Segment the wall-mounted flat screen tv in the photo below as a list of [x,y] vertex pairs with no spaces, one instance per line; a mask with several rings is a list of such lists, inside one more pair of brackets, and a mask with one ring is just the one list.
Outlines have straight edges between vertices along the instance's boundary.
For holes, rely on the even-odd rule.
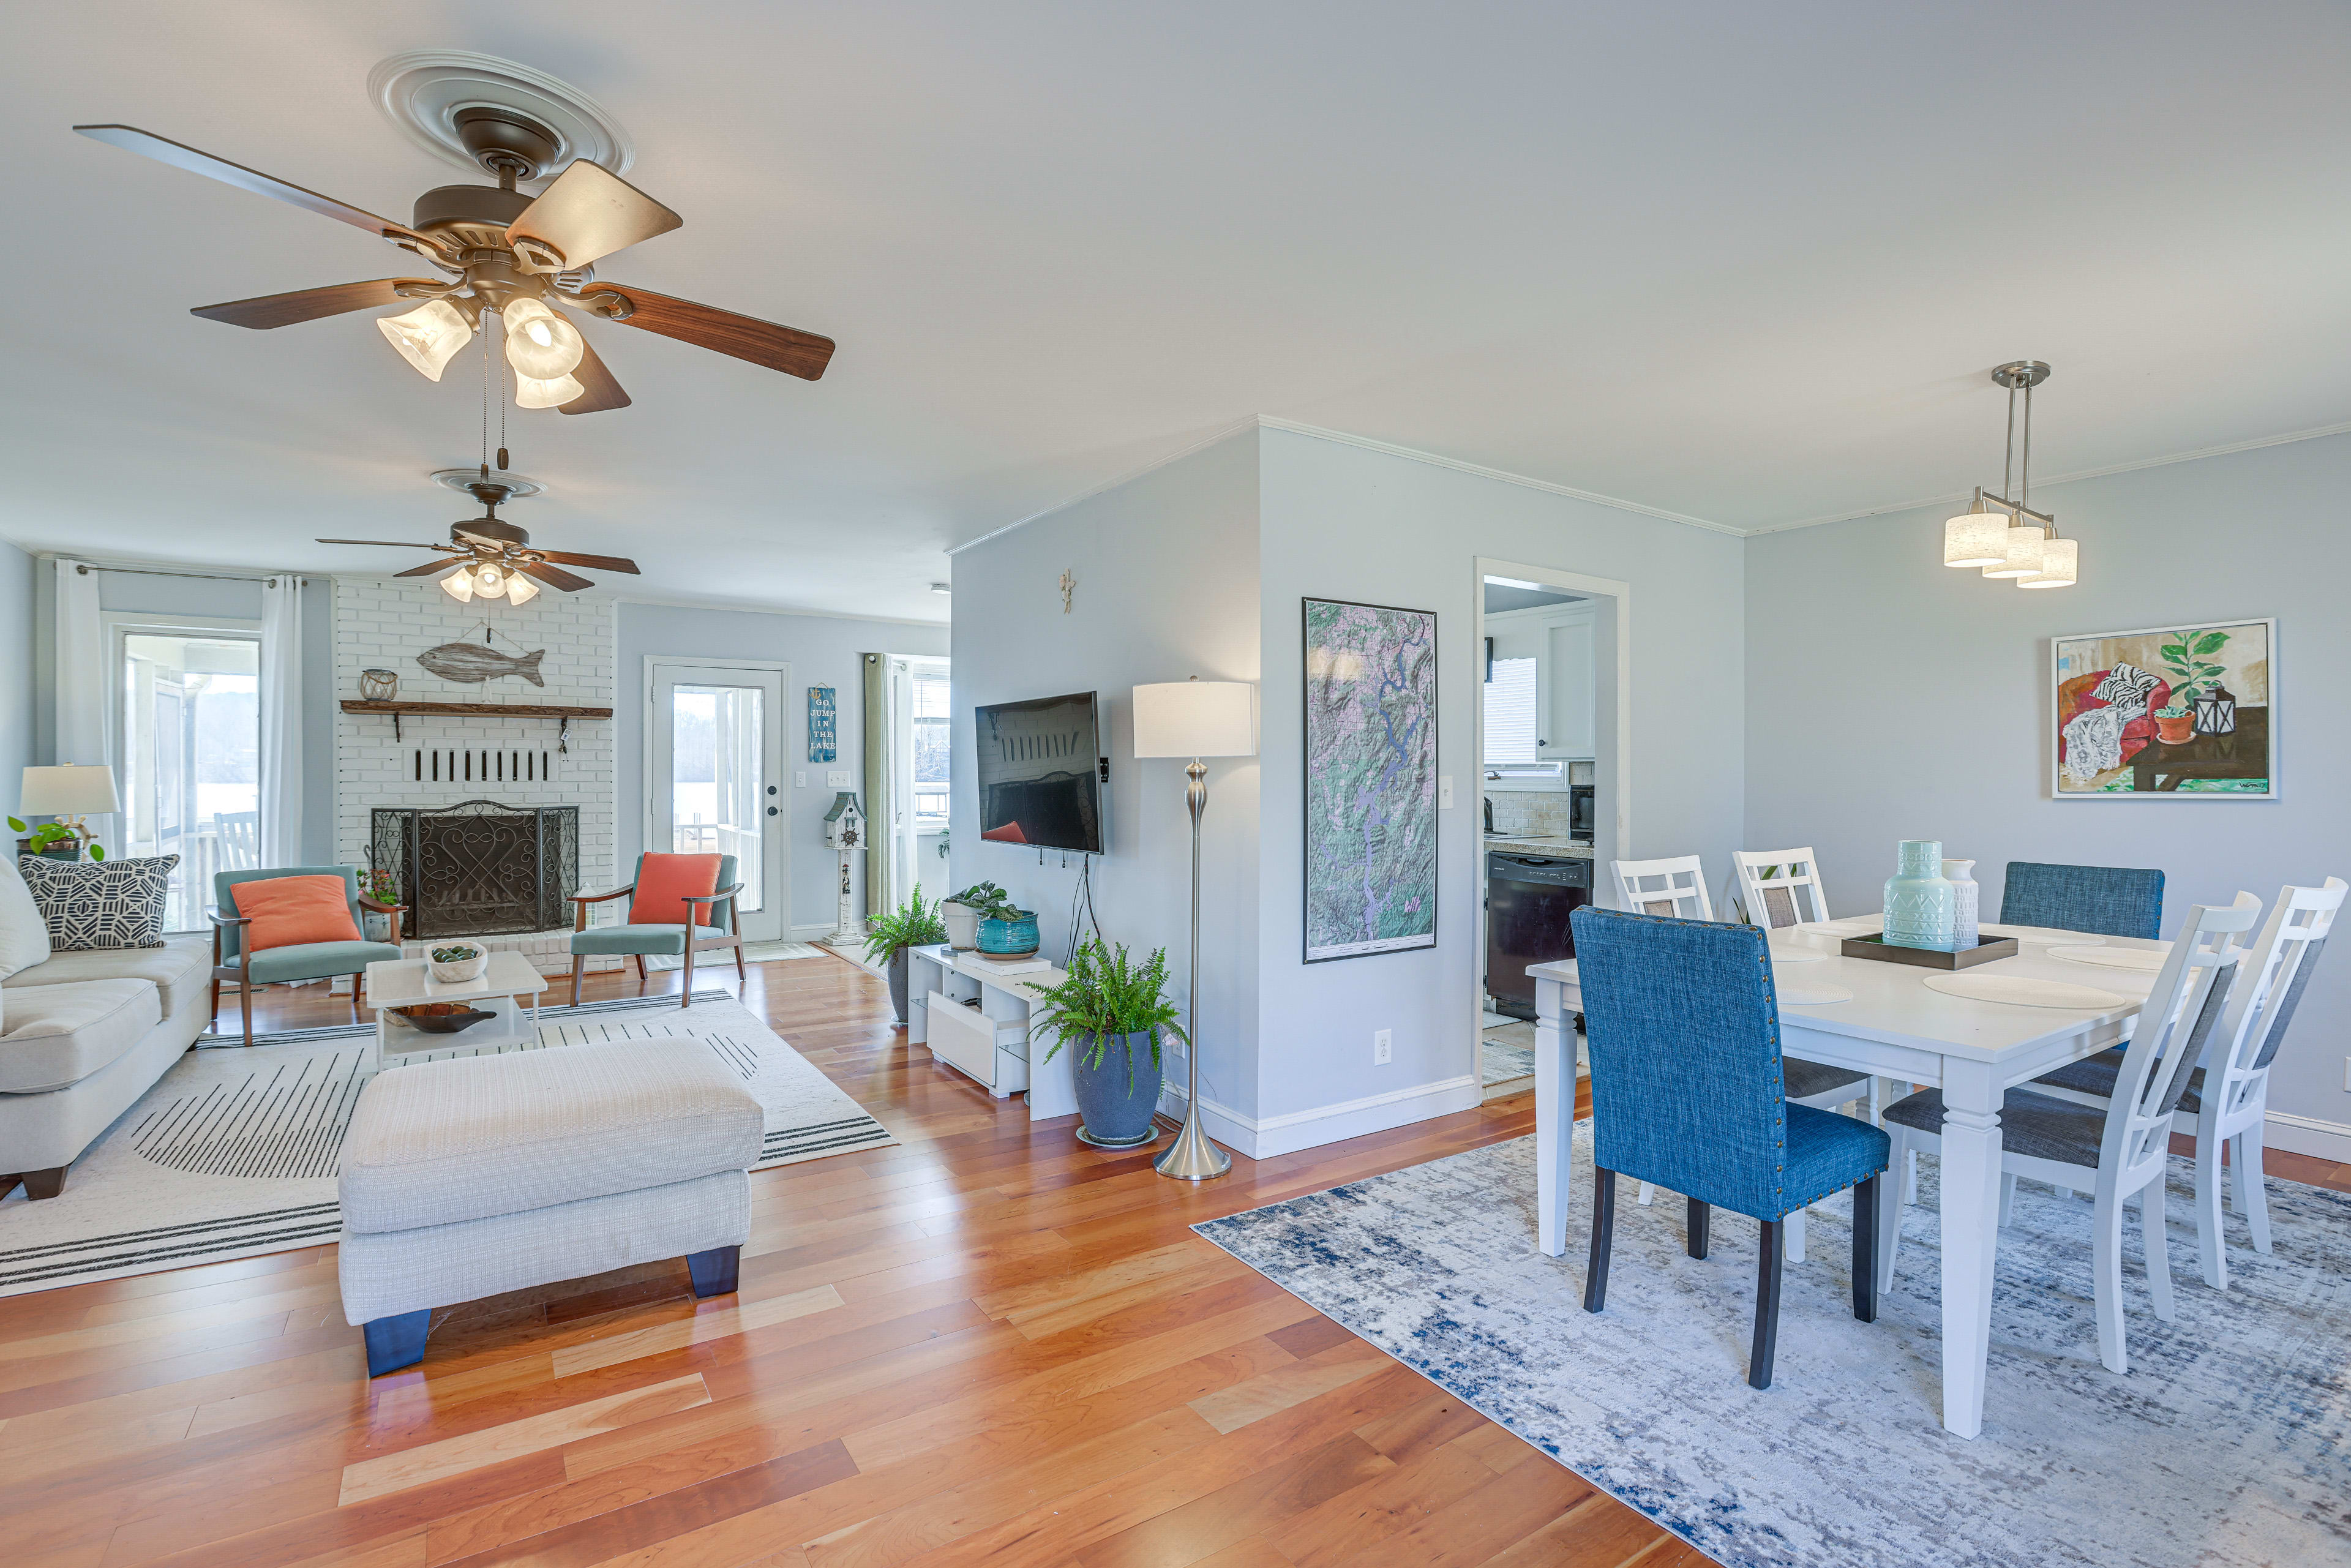
[[1090,853],[1102,852],[1102,799],[1098,768],[1102,754],[1097,696],[1092,692],[977,707],[975,716],[977,774],[981,837],[991,841]]

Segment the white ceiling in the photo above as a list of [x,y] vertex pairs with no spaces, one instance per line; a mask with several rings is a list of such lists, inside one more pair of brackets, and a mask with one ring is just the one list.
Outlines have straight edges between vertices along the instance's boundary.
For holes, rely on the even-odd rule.
[[589,329],[636,406],[595,416],[513,415],[515,465],[554,487],[515,512],[549,546],[638,556],[649,593],[941,620],[946,547],[1054,506],[1257,413],[1358,434],[1742,529],[1845,515],[1997,482],[2003,397],[1983,372],[2020,355],[2055,364],[2037,407],[2036,470],[2053,476],[2339,424],[2351,417],[2351,188],[2345,181],[2351,20],[2338,5],[1041,5],[505,4],[104,4],[11,8],[0,117],[7,142],[4,535],[24,544],[199,561],[370,570],[414,559],[307,543],[315,533],[426,539],[465,508],[421,476],[475,456],[477,382],[428,383],[401,365],[361,315],[254,333],[191,318],[190,305],[413,270],[360,232],[71,136],[76,120],[134,123],[392,216],[455,173],[392,130],[365,95],[369,68],[402,50],[464,47],[519,60],[578,84],[634,136],[632,180],[684,214],[685,227],[605,264],[609,277],[831,334],[841,349],[814,385],[617,326]]

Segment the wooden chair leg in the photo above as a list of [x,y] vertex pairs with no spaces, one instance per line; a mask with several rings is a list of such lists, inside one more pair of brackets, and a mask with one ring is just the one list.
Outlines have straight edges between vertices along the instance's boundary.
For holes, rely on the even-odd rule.
[[648,982],[648,974],[643,956],[639,954],[635,957],[635,965],[640,979],[640,992],[643,996]]
[[1750,1385],[1760,1390],[1770,1387],[1775,1351],[1783,1266],[1782,1221],[1768,1220],[1761,1222],[1757,1301],[1749,1379]]
[[682,1009],[690,1008],[694,984],[695,959],[695,947],[691,925],[687,931],[683,962]]
[[353,1022],[360,1022],[363,1000],[364,971],[353,974],[353,984],[351,995],[351,1014]]
[[[1872,1175],[1853,1188],[1852,1258],[1851,1262],[1854,1315],[1861,1322],[1874,1322],[1876,1315],[1877,1281],[1876,1243],[1879,1217],[1879,1176]],[[1888,1185],[1899,1184],[1899,1174],[1887,1173]]]
[[1687,1253],[1692,1259],[1704,1260],[1708,1256],[1710,1220],[1710,1205],[1693,1197],[1687,1199]]
[[215,1034],[218,1030],[218,1014],[220,1007],[221,985],[219,977],[215,974],[211,982],[211,1011],[206,1032]]
[[584,965],[584,956],[575,956],[572,960],[570,1005],[575,1008],[580,1006],[580,990],[581,979]]
[[1594,1207],[1583,1306],[1588,1312],[1598,1312],[1604,1308],[1613,1235],[1615,1171],[1595,1166],[1593,1186]]
[[2264,1145],[2262,1130],[2258,1126],[2231,1140],[2231,1182],[2234,1205],[2246,1218],[2254,1251],[2266,1255],[2272,1253],[2272,1246],[2263,1164]]
[[739,939],[733,950],[735,960],[738,974],[738,990],[747,983],[747,979],[743,947]]
[[249,1047],[253,1045],[252,988],[249,980],[240,980],[240,997],[244,1045]]

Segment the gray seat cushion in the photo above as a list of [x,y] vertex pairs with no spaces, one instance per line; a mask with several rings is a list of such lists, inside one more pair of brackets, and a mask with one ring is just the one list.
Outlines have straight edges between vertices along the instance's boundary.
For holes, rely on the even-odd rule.
[[[2000,1116],[2004,1150],[2027,1156],[2091,1168],[2097,1167],[2106,1111],[2017,1089],[2007,1092]],[[1884,1110],[1885,1120],[1940,1136],[1946,1110],[1939,1090],[1930,1089],[1909,1095]]]
[[[601,926],[572,934],[569,949],[575,956],[596,955],[681,955],[684,952],[684,925],[675,924],[661,925],[622,925]],[[711,935],[723,935],[712,929]]]
[[381,1233],[516,1213],[748,1168],[761,1153],[764,1113],[737,1073],[699,1038],[674,1037],[532,1050],[507,1054],[406,1064],[379,1073],[360,1094],[341,1148],[340,1192],[344,1225],[354,1233]]
[[339,941],[323,943],[293,945],[258,950],[252,955],[250,975],[256,984],[305,980],[363,972],[369,963],[401,960],[405,954],[397,945],[360,941]]
[[1785,1098],[1792,1100],[1808,1100],[1819,1095],[1852,1086],[1855,1088],[1854,1098],[1865,1097],[1868,1074],[1783,1056],[1782,1071]]
[[103,1069],[125,1054],[162,1021],[162,1013],[158,988],[144,979],[117,978],[9,988],[0,1024],[0,1093],[35,1093],[66,1088]]
[[182,987],[209,987],[210,953],[208,938],[202,936],[168,937],[162,947],[57,952],[45,961],[9,976],[0,985],[11,989],[99,979],[141,979],[152,984],[160,990],[162,1013],[170,1017],[187,999]]
[[[2125,1059],[2126,1048],[2116,1047],[2048,1072],[2033,1082],[2105,1098],[2111,1098]],[[2192,1070],[2189,1085],[2176,1107],[2192,1116],[2200,1113],[2200,1089],[2205,1076],[2203,1068]]]

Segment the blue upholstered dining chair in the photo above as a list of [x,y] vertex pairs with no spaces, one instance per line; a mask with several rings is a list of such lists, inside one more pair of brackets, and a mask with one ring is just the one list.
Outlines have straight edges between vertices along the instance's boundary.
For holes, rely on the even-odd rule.
[[2147,939],[2159,939],[2165,877],[2159,870],[2011,862],[2006,865],[2000,920],[2003,924]]
[[1869,1123],[1788,1102],[1768,940],[1761,928],[1585,907],[1572,915],[1591,1066],[1595,1167],[1594,1214],[1584,1305],[1593,1313],[1603,1310],[1613,1238],[1615,1176],[1620,1173],[1687,1196],[1688,1255],[1707,1257],[1712,1206],[1729,1208],[1761,1221],[1759,1287],[1748,1382],[1760,1390],[1771,1381],[1783,1258],[1782,1222],[1815,1200],[1854,1187],[1852,1311],[1862,1322],[1875,1322],[1876,1308],[1876,1180],[1888,1165],[1889,1136]]
[[740,986],[746,978],[736,901],[743,884],[737,880],[737,856],[721,855],[712,892],[705,895],[686,894],[683,902],[707,909],[713,920],[706,927],[697,922],[695,928],[711,933],[688,941],[686,922],[589,925],[591,905],[635,894],[653,862],[693,858],[650,852],[640,854],[636,873],[629,884],[601,893],[570,895],[575,907],[575,930],[569,943],[572,957],[571,1004],[579,1006],[582,970],[589,956],[634,956],[642,990],[647,979],[645,958],[655,955],[684,957],[681,1007],[690,1007],[696,953],[733,948]]
[[[239,987],[245,1045],[253,1044],[252,998],[256,986],[330,978],[352,975],[352,1017],[357,1021],[362,1003],[365,968],[369,963],[401,959],[400,931],[401,906],[380,904],[361,894],[355,865],[228,870],[214,873],[214,904],[205,911],[214,931],[214,966],[211,977],[212,1009],[215,1030],[223,980],[235,981]],[[235,892],[238,885],[294,876],[339,876],[346,885],[352,927],[364,938],[366,912],[388,914],[391,941],[329,941],[250,949],[245,936],[252,918],[239,913]]]

